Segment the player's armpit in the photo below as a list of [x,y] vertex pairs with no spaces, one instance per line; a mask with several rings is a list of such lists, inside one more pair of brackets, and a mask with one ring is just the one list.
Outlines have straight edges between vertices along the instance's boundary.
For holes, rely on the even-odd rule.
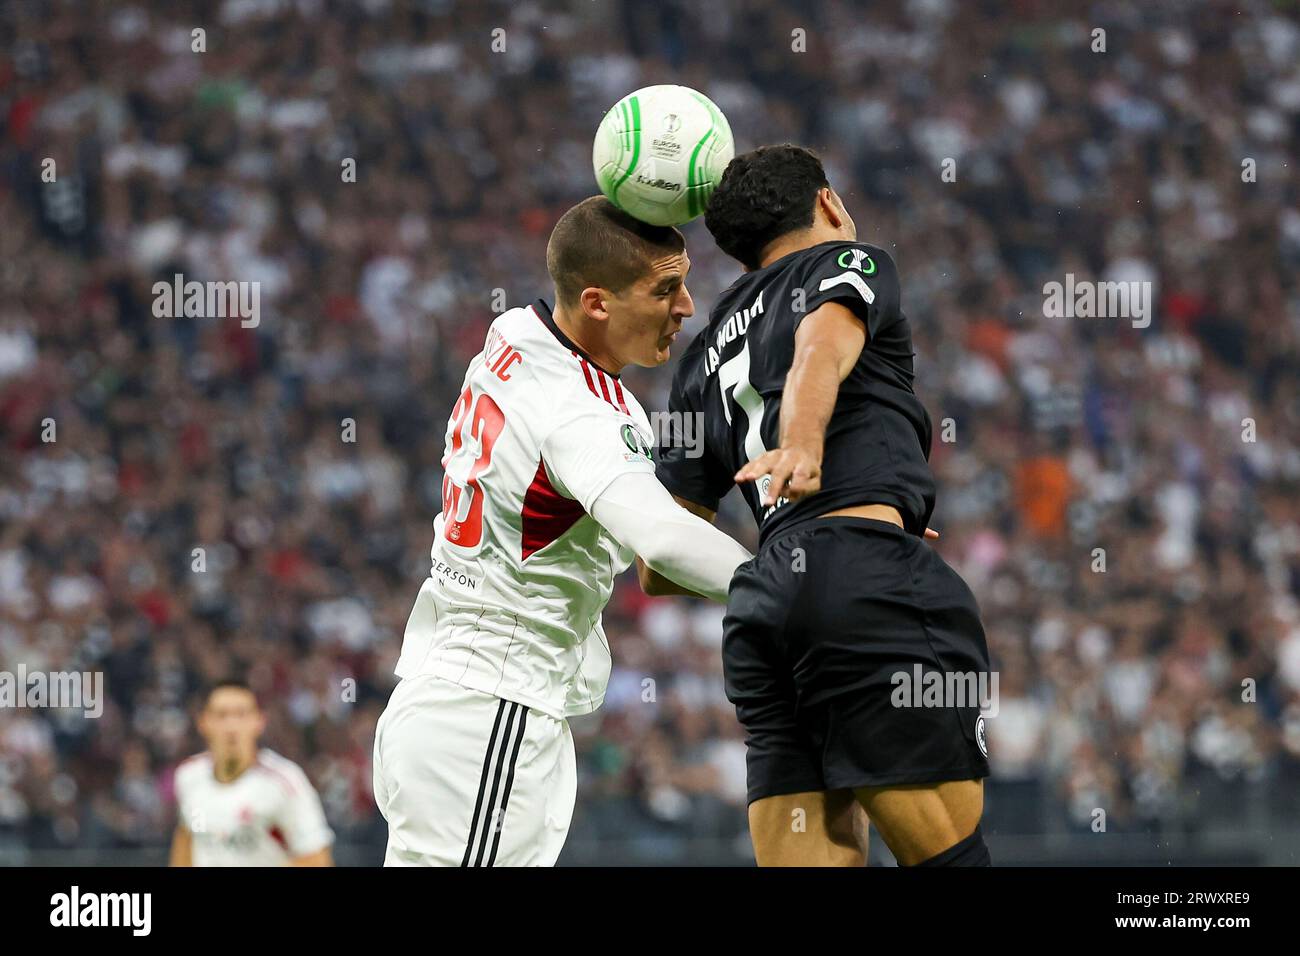
[[192,847],[193,839],[192,834],[184,825],[178,825],[175,830],[170,852],[169,866],[176,867],[192,867]]
[[334,867],[330,846],[326,846],[316,852],[303,855],[292,860],[290,865],[296,867]]
[[[677,595],[703,598],[698,593],[684,588],[653,570],[638,556],[636,560],[638,579],[644,593],[651,596],[664,596]],[[716,518],[716,511],[690,501],[674,494],[673,499],[684,509],[713,525]]]

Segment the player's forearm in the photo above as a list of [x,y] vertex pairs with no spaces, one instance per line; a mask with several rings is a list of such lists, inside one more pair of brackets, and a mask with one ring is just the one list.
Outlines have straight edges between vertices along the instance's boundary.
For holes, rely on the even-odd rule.
[[331,848],[327,846],[318,851],[295,858],[291,861],[291,865],[295,867],[333,867]]
[[833,412],[842,379],[839,358],[828,349],[813,347],[800,351],[787,378],[782,398],[780,428],[780,447],[785,448],[803,448],[820,462],[824,445],[825,433]]
[[173,867],[192,867],[192,835],[189,830],[179,825],[174,833],[169,860],[169,865]]

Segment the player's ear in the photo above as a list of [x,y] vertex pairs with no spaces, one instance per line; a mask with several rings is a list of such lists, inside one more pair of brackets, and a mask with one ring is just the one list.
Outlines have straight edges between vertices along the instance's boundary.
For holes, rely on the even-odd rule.
[[580,296],[580,303],[584,312],[590,317],[599,321],[605,321],[610,318],[607,306],[607,301],[610,294],[607,290],[596,287],[588,287],[583,290]]
[[844,225],[845,211],[837,195],[828,185],[819,189],[817,196],[818,209],[821,215],[833,229],[839,229]]

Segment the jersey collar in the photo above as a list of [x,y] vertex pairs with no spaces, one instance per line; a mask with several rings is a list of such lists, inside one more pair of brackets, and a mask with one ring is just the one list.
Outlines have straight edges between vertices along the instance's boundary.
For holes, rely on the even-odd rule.
[[543,299],[539,298],[532,305],[534,311],[544,324],[563,346],[580,356],[589,363],[611,378],[618,379],[619,375],[605,369],[597,363],[583,350],[578,346],[559,328],[554,319],[550,306]]

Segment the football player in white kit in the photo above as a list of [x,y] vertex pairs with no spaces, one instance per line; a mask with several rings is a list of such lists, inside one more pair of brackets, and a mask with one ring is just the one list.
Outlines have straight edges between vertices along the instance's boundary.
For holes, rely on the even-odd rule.
[[618,375],[626,365],[662,365],[693,304],[684,284],[689,262],[680,231],[640,223],[598,196],[566,211],[549,237],[546,263],[557,293],[554,312],[543,300],[505,312],[490,325],[483,351],[471,361],[446,431],[442,513],[435,518],[431,568],[410,615],[396,672],[401,679],[376,727],[373,789],[390,830],[385,865],[494,866],[555,864],[569,828],[576,792],[575,749],[566,717],[593,712],[603,700],[612,660],[600,619],[616,577],[636,557],[686,591],[724,602],[733,571],[752,556],[739,544],[678,505],[653,475],[651,422]]
[[216,684],[210,691],[197,725],[208,744],[208,750],[181,763],[174,774],[179,818],[171,850],[171,866],[331,866],[333,834],[326,821],[320,801],[305,773],[294,763],[257,743],[265,727],[265,718],[250,687],[234,680]]

